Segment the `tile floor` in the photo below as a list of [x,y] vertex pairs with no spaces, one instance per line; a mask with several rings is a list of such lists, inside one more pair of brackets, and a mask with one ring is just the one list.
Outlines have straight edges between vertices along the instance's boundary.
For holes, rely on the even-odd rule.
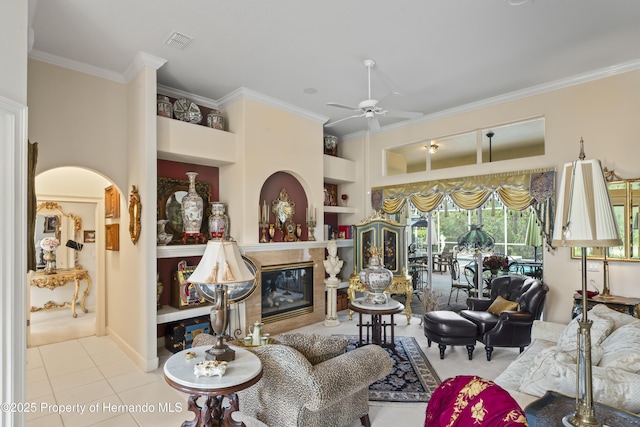
[[[27,415],[27,426],[32,427],[47,426],[83,427],[87,426],[118,427],[140,426],[175,427],[193,418],[193,413],[186,411],[186,395],[173,389],[165,382],[161,367],[156,371],[144,373],[120,350],[108,336],[101,337],[92,336],[27,349],[27,398],[36,411]],[[396,336],[415,336],[439,376],[443,378],[458,374],[475,374],[492,379],[518,355],[517,349],[501,349],[495,352],[491,363],[486,361],[482,347],[478,347],[473,361],[467,361],[465,347],[451,348],[443,361],[439,360],[437,346],[428,347],[418,318],[413,318],[411,324],[407,324],[403,316],[396,316]],[[370,415],[373,426],[398,425],[398,420],[402,419],[402,426],[423,426],[426,404],[386,404],[371,402]],[[329,328],[320,323],[303,328],[296,331],[329,334],[357,334],[356,321],[348,321],[347,310],[339,313],[340,326]],[[171,353],[163,349],[159,351],[161,365]],[[357,427],[360,422],[354,422],[350,427]]]

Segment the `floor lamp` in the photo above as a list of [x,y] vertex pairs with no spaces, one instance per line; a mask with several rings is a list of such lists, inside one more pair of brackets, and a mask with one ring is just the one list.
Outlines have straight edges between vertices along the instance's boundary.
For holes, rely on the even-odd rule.
[[620,239],[611,201],[603,171],[599,160],[585,160],[583,141],[581,138],[579,160],[564,165],[563,172],[558,191],[557,208],[552,242],[553,246],[581,247],[582,293],[582,315],[579,324],[577,342],[576,404],[575,414],[569,414],[563,418],[563,426],[602,426],[596,419],[593,403],[591,347],[590,329],[592,322],[588,320],[586,247],[605,247],[618,246],[622,244]]

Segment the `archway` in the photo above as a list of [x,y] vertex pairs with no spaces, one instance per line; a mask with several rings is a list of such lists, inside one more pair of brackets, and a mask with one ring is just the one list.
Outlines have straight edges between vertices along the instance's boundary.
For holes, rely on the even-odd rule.
[[[43,213],[42,218],[36,219],[35,239],[36,243],[36,265],[40,256],[40,247],[37,243],[49,232],[60,240],[60,248],[69,253],[68,260],[61,262],[60,268],[85,271],[90,280],[82,280],[76,306],[76,317],[73,317],[70,309],[66,307],[56,309],[46,308],[72,301],[75,288],[75,281],[53,289],[41,288],[29,285],[27,315],[30,321],[27,333],[29,347],[61,342],[92,335],[105,335],[105,275],[104,268],[105,188],[111,185],[110,181],[94,171],[77,167],[62,167],[43,172],[36,176],[35,189],[38,206]],[[57,215],[64,219],[69,217],[74,219],[66,226],[77,228],[71,231],[64,229],[64,221],[57,228],[46,222],[52,218],[45,215]],[[86,313],[80,308],[80,302],[85,289],[90,290],[84,300]]]

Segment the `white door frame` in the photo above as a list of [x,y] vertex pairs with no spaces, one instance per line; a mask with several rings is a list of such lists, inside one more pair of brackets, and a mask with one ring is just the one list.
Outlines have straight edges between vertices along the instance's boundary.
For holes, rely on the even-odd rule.
[[[0,219],[0,313],[1,357],[0,364],[0,402],[17,403],[26,402],[26,300],[27,202],[27,134],[27,107],[0,96],[0,200]],[[0,411],[0,425],[21,427],[25,426],[26,418],[23,412]]]

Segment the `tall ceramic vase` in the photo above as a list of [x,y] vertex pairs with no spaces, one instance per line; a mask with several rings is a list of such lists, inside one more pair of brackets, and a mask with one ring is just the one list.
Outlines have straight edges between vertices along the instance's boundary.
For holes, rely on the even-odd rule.
[[374,247],[371,251],[371,255],[369,261],[368,268],[362,270],[359,274],[360,281],[364,286],[367,292],[365,299],[366,303],[374,305],[387,304],[387,298],[384,292],[389,287],[393,280],[393,273],[382,265],[381,259],[379,255],[378,249]]
[[198,173],[194,172],[187,172],[186,174],[189,179],[189,191],[187,195],[182,198],[182,213],[185,235],[196,235],[200,234],[201,226],[203,218],[203,198],[197,194],[195,187],[195,179]]

